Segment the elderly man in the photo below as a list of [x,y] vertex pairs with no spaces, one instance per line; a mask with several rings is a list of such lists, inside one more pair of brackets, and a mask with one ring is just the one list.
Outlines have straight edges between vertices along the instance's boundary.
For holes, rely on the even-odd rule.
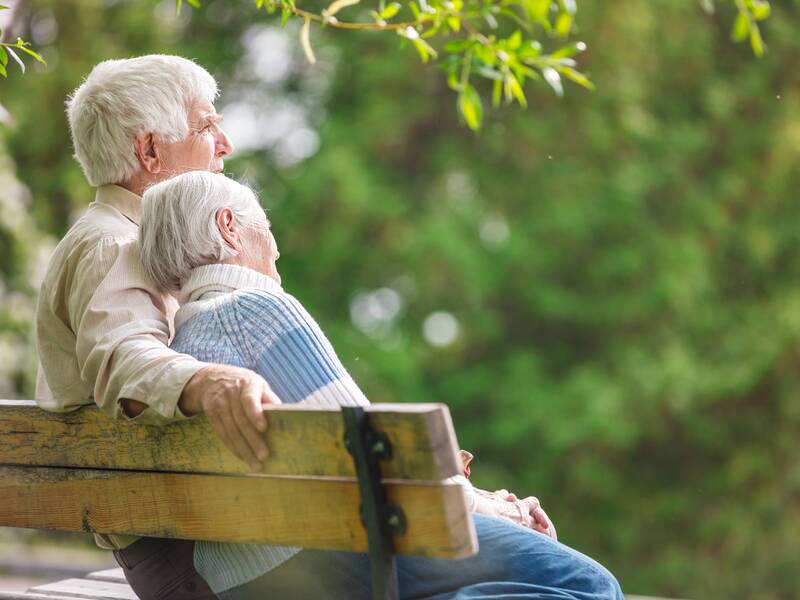
[[[262,374],[286,402],[333,406],[368,403],[317,324],[296,299],[283,291],[276,264],[279,253],[266,216],[251,190],[219,174],[188,172],[146,190],[139,237],[144,270],[159,289],[177,292],[181,305],[175,319],[176,333],[172,347],[202,360],[242,365]],[[548,600],[622,600],[622,593],[614,577],[595,561],[557,542],[551,523],[535,498],[517,499],[513,494],[473,491],[473,516],[480,546],[478,555],[457,562],[409,556],[398,558],[400,598],[429,599],[510,598]],[[369,562],[366,554],[259,545],[197,542],[194,563],[213,591],[224,600],[260,600],[270,598],[369,599]],[[469,493],[474,489],[462,478]]]
[[[235,454],[258,470],[268,451],[260,433],[267,427],[261,404],[280,402],[263,379],[251,371],[226,365],[204,363],[167,347],[173,332],[172,319],[177,308],[175,299],[155,288],[142,274],[136,241],[144,188],[189,170],[222,171],[224,158],[232,152],[232,145],[220,126],[221,118],[214,109],[218,85],[208,71],[181,57],[157,55],[99,63],[69,100],[67,112],[76,156],[90,185],[97,188],[95,200],[62,240],[52,256],[40,293],[36,321],[38,349],[41,365],[36,397],[41,408],[54,411],[68,411],[93,402],[110,416],[149,423],[163,423],[204,412],[216,432]],[[192,565],[193,542],[96,535],[97,544],[114,552],[139,598],[214,598],[203,581]],[[169,564],[157,559],[170,556]]]

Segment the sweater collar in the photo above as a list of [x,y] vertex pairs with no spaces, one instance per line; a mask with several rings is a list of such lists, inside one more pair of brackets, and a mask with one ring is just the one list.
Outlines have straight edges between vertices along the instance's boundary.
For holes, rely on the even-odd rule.
[[212,264],[194,268],[181,289],[178,298],[180,303],[185,304],[221,294],[230,293],[236,290],[246,288],[277,292],[283,291],[281,287],[273,278],[246,267],[228,264]]

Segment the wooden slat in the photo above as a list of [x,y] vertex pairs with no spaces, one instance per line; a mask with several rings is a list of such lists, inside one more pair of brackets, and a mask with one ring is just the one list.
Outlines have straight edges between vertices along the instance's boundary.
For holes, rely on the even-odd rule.
[[[31,401],[0,400],[0,464],[216,473],[246,473],[249,468],[222,445],[205,418],[201,416],[163,426],[148,426],[122,420],[115,421],[92,406],[68,413],[49,413],[39,408]],[[396,479],[439,480],[460,473],[455,435],[447,406],[439,404],[375,404],[367,407],[374,427],[385,432],[397,450],[391,461],[383,463],[383,476]],[[286,405],[267,408],[268,430],[265,436],[271,453],[264,470],[265,474],[354,477],[352,458],[344,448],[341,412],[337,409],[313,409],[301,406]]]
[[122,568],[113,568],[92,572],[87,574],[86,579],[111,582],[116,583],[126,583],[126,581]]
[[[265,543],[327,549],[362,551],[367,549],[365,533],[358,516],[359,494],[355,480],[337,478],[317,479],[258,475],[236,476],[28,467],[0,467],[0,526],[139,535],[200,540]],[[397,551],[402,554],[455,558],[471,555],[477,550],[476,534],[467,507],[464,487],[456,483],[403,482],[388,480],[386,485],[389,501],[403,508],[407,519],[407,532],[397,539]]]
[[0,600],[75,600],[74,597],[63,596],[43,595],[32,592],[23,592],[0,592]]
[[67,597],[77,599],[112,600],[139,600],[131,588],[126,584],[72,578],[56,582],[42,585],[30,589],[28,593],[37,598],[58,598]]

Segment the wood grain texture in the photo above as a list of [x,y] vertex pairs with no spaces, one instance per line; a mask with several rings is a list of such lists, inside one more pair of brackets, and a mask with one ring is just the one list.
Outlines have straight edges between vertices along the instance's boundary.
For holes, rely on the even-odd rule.
[[91,572],[86,575],[86,579],[92,580],[112,582],[113,583],[121,583],[125,584],[126,580],[122,568],[114,568]]
[[76,599],[111,600],[139,600],[136,595],[127,583],[116,583],[72,578],[31,588],[28,592],[38,597],[56,598],[65,597]]
[[[68,413],[49,413],[39,408],[31,401],[0,400],[0,464],[214,473],[247,473],[249,468],[222,445],[205,418],[201,416],[159,427],[112,419],[92,406]],[[366,407],[374,427],[386,433],[395,450],[392,460],[382,463],[384,477],[399,479],[440,480],[462,472],[456,454],[458,449],[449,412],[444,404],[374,404]],[[343,444],[343,425],[340,411],[336,409],[312,409],[295,405],[268,407],[266,413],[269,425],[266,438],[271,454],[265,465],[264,474],[354,477],[353,463]]]
[[[291,545],[312,548],[363,551],[367,549],[365,532],[358,517],[359,493],[355,479],[282,477],[258,475],[234,476],[32,467],[0,467],[0,525],[16,527],[140,535],[186,539]],[[454,482],[406,482],[389,480],[386,485],[389,502],[401,506],[406,515],[407,532],[395,540],[399,554],[453,558],[468,556],[477,550],[476,534],[467,507],[464,487]]]

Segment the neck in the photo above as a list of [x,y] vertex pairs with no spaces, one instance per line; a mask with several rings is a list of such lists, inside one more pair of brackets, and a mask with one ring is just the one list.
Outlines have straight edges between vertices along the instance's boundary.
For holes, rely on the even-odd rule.
[[163,178],[151,173],[144,171],[139,171],[127,181],[116,184],[141,197],[146,189],[150,186],[163,180]]

